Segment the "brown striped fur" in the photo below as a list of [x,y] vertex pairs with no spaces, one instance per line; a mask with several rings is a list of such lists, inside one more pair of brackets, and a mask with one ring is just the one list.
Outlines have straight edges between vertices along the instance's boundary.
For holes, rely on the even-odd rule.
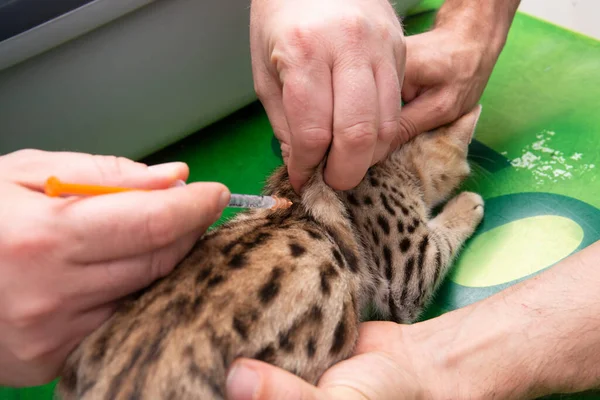
[[242,356],[257,358],[284,368],[315,384],[328,367],[352,354],[357,338],[361,310],[371,302],[382,316],[398,322],[410,323],[417,318],[445,275],[454,256],[479,223],[483,215],[483,200],[474,193],[463,193],[453,198],[435,218],[429,218],[432,208],[447,199],[468,174],[467,148],[480,111],[478,107],[451,125],[417,137],[370,170],[358,188],[343,193],[334,191],[323,183],[321,171],[316,173],[300,197],[291,189],[284,166],[278,169],[269,180],[265,192],[290,198],[295,203],[289,210],[265,210],[242,213],[225,225],[204,235],[189,254],[171,274],[125,302],[109,320],[84,340],[67,360],[57,392],[64,399],[223,399],[227,368],[236,358]]

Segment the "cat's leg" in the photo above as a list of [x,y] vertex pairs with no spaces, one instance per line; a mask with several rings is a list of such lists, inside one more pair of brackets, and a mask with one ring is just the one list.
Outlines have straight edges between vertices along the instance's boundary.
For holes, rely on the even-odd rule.
[[390,314],[394,320],[401,322],[413,322],[421,312],[445,277],[455,256],[467,239],[472,235],[483,216],[483,202],[482,197],[474,193],[464,192],[454,198],[446,205],[441,213],[429,222],[425,228],[418,231],[412,239],[411,250],[406,253],[404,266],[400,267],[391,281],[388,301]]
[[460,250],[467,239],[470,238],[481,221],[484,213],[484,202],[480,195],[470,192],[462,192],[447,203],[442,212],[429,222],[428,225],[432,239],[435,240],[438,247],[440,260],[435,263],[439,265],[439,273],[435,275],[432,283],[436,289],[444,278],[454,258]]

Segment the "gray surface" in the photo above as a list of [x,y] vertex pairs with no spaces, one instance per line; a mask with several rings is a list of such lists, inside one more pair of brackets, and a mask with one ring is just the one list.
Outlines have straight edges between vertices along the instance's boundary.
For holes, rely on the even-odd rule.
[[[64,29],[78,25],[82,35],[57,47],[0,71],[0,154],[23,148],[81,151],[99,154],[112,154],[135,158],[143,157],[223,117],[255,100],[251,73],[248,37],[249,0],[159,0],[137,9],[114,21],[86,33],[90,26],[88,14],[87,23],[81,23],[78,10],[57,21],[52,21],[36,29],[42,39],[47,34],[46,44],[64,40],[53,29],[55,23],[62,24]],[[138,5],[152,0],[124,0],[120,4]],[[419,0],[405,0],[402,10]],[[96,0],[108,4],[119,0]],[[77,30],[70,30],[70,36],[74,36]],[[65,18],[71,18],[71,23],[65,23]],[[3,61],[0,50],[0,66]]]

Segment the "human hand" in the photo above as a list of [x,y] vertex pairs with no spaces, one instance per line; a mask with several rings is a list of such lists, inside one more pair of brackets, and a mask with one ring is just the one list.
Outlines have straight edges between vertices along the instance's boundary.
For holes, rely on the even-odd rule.
[[438,14],[434,30],[406,37],[407,55],[406,70],[402,90],[402,99],[405,103],[400,118],[400,142],[403,143],[420,133],[431,130],[455,120],[473,108],[478,102],[486,86],[506,39],[519,0],[510,0],[508,5],[498,1],[480,2],[464,2],[451,0],[446,2]]
[[253,0],[252,5],[250,30],[252,65],[256,92],[266,110],[275,133],[281,144],[283,158],[287,165],[292,186],[298,192],[309,178],[316,166],[328,155],[324,175],[326,183],[338,190],[350,189],[361,181],[369,167],[379,161],[399,144],[397,135],[400,112],[400,90],[404,74],[405,48],[402,28],[388,0],[309,0],[300,2],[288,0]]
[[242,359],[235,362],[230,371],[227,381],[227,399],[232,400],[277,400],[281,399],[294,400],[361,400],[408,399],[423,398],[427,394],[424,383],[417,374],[419,370],[417,364],[426,366],[428,353],[419,353],[418,347],[404,333],[406,327],[390,322],[369,322],[361,325],[358,344],[354,357],[336,364],[325,373],[320,380],[317,387],[311,385],[294,375],[283,370],[259,361]]
[[196,240],[219,216],[229,199],[229,193],[223,185],[215,183],[193,183],[186,186],[151,192],[130,192],[87,198],[49,198],[41,191],[46,177],[53,175],[70,182],[126,186],[149,189],[165,189],[173,185],[175,181],[188,179],[188,167],[182,163],[166,164],[150,168],[126,159],[73,153],[53,153],[30,150],[23,150],[0,157],[0,314],[0,384],[15,386],[42,384],[54,378],[65,359],[78,342],[110,316],[117,300],[148,285],[153,281],[167,274],[188,251]]

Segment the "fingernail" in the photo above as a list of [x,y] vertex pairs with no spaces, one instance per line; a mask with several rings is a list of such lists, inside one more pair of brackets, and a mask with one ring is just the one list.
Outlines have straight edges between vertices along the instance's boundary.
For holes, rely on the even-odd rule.
[[172,162],[168,163],[153,165],[148,167],[148,170],[155,174],[162,176],[171,177],[176,177],[181,171],[182,167],[182,163],[178,162]]
[[226,207],[228,206],[230,199],[230,192],[226,190],[221,193],[221,194],[219,202],[219,206],[220,210],[222,210]]
[[242,365],[235,365],[228,375],[226,383],[227,398],[231,400],[252,400],[259,385],[259,375],[253,370]]
[[182,180],[177,180],[170,186],[173,187],[181,187],[186,186],[186,183]]

